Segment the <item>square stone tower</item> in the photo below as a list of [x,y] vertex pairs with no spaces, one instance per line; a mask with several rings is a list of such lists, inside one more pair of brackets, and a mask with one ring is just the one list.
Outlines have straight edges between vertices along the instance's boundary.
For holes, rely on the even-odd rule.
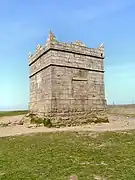
[[54,125],[76,125],[93,122],[94,121],[100,121],[104,122],[108,121],[106,115],[106,104],[104,88],[104,45],[102,44],[97,48],[89,48],[84,45],[81,41],[77,41],[73,43],[66,43],[58,42],[52,32],[49,32],[48,38],[46,44],[43,46],[38,45],[34,54],[29,53],[30,81],[30,105],[29,103],[30,112],[35,114],[41,116],[49,117]]

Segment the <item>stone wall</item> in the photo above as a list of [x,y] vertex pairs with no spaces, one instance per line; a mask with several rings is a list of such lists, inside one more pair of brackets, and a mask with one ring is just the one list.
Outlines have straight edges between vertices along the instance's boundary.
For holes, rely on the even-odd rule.
[[31,77],[30,88],[30,111],[35,112],[42,112],[40,113],[46,112],[46,113],[51,111],[51,67],[47,67],[49,68],[43,70]]
[[105,113],[106,105],[104,87],[104,49],[103,45],[95,49],[86,47],[82,42],[78,41],[74,43],[62,43],[57,41],[54,35],[50,32],[46,45],[41,47],[39,44],[34,55],[29,55],[30,77],[30,111],[40,115],[45,115],[50,117],[55,124],[64,124],[73,125],[91,122],[93,118],[95,118],[100,114],[104,117],[102,121],[106,120],[106,115]]

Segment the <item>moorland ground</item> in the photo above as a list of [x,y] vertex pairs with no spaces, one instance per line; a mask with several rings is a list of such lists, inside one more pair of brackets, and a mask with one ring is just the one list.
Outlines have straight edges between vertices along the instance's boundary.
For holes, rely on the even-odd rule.
[[[6,127],[0,128],[0,180],[21,180],[25,179],[32,180],[54,180],[67,180],[72,175],[77,176],[79,180],[114,180],[118,179],[123,180],[135,180],[135,130],[135,105],[130,105],[128,106],[108,106],[108,115],[110,123],[104,124],[87,125],[82,127],[58,128],[48,128],[42,127],[33,129],[22,126]],[[17,120],[22,118],[26,112],[5,112],[1,112],[1,116],[0,121]],[[14,136],[20,134],[20,136]]]

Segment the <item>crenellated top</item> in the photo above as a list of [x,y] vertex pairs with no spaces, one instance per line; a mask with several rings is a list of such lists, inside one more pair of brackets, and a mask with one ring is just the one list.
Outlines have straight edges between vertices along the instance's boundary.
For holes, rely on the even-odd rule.
[[79,54],[91,56],[104,59],[104,46],[103,42],[98,48],[88,48],[84,43],[83,45],[82,41],[77,41],[70,43],[65,43],[57,41],[55,35],[50,31],[48,35],[47,41],[46,41],[45,45],[42,46],[38,44],[36,48],[36,51],[32,54],[33,53],[29,53],[28,57],[29,61],[29,65],[30,64],[37,59],[43,54],[50,49],[55,50],[68,52],[73,53],[79,53]]

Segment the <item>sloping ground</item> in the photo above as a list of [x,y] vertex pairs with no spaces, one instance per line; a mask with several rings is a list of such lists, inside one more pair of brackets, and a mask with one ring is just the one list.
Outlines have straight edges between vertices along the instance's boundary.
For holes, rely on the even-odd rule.
[[[34,133],[41,132],[50,132],[69,131],[93,131],[97,132],[114,131],[119,131],[124,130],[135,129],[135,105],[128,105],[126,106],[108,106],[108,114],[109,122],[111,123],[105,123],[88,125],[75,127],[56,128],[48,128],[44,127],[28,128],[28,126],[26,125],[19,125],[8,127],[1,127],[0,130],[0,137],[8,136],[12,136],[22,134]],[[0,124],[1,122],[5,123],[12,122],[14,125],[17,121],[18,122],[25,116],[23,115],[18,115],[18,117],[16,113],[16,116],[9,116],[1,117],[0,120]]]
[[22,115],[8,116],[10,115],[6,116],[2,116],[0,119],[0,123],[2,123],[2,122],[6,124],[7,123],[13,122],[12,123],[18,122],[25,116],[21,114]]
[[71,180],[69,176],[74,176],[79,177],[72,179],[73,180],[135,180],[135,131],[131,131],[129,132],[110,132],[102,133],[78,132],[51,133],[46,133],[34,134],[30,136],[23,136],[0,138],[0,179],[3,180]]
[[[109,179],[114,180],[119,179],[124,180],[135,179],[135,141],[135,130],[130,131],[135,128],[134,107],[129,108],[131,113],[127,110],[127,113],[120,113],[123,111],[117,107],[115,110],[110,108],[111,112],[108,115],[110,123],[94,124],[81,127],[55,128],[47,128],[43,127],[33,128],[29,128],[23,125],[19,125],[8,127],[0,127],[0,180],[11,180],[32,179],[41,180],[45,179],[49,180],[53,179],[58,180],[68,180],[70,176],[75,175],[78,179],[85,180],[93,179],[94,180],[107,180]],[[16,122],[21,120],[24,115],[20,115],[18,116],[9,116],[0,118],[0,122],[10,122],[8,121]],[[31,133],[37,133],[40,132],[44,132],[46,133],[34,134],[28,134]],[[117,132],[104,132],[106,131],[119,131]],[[14,136],[24,134],[26,136]],[[2,138],[9,135],[10,137]]]
[[[98,132],[113,131],[126,130],[131,129],[135,129],[135,118],[126,118],[123,116],[109,115],[109,119],[110,123],[106,123],[87,125],[83,126],[71,127],[59,128],[55,128],[37,127],[29,128],[25,125],[19,125],[8,127],[1,127],[0,130],[0,137],[8,136],[12,136],[16,135],[32,133],[43,132],[54,132],[71,131],[89,131]],[[20,115],[22,116],[5,117],[5,118],[6,121],[11,120],[9,121],[14,121],[18,120],[18,121],[24,116]],[[1,120],[4,121],[4,118]]]

